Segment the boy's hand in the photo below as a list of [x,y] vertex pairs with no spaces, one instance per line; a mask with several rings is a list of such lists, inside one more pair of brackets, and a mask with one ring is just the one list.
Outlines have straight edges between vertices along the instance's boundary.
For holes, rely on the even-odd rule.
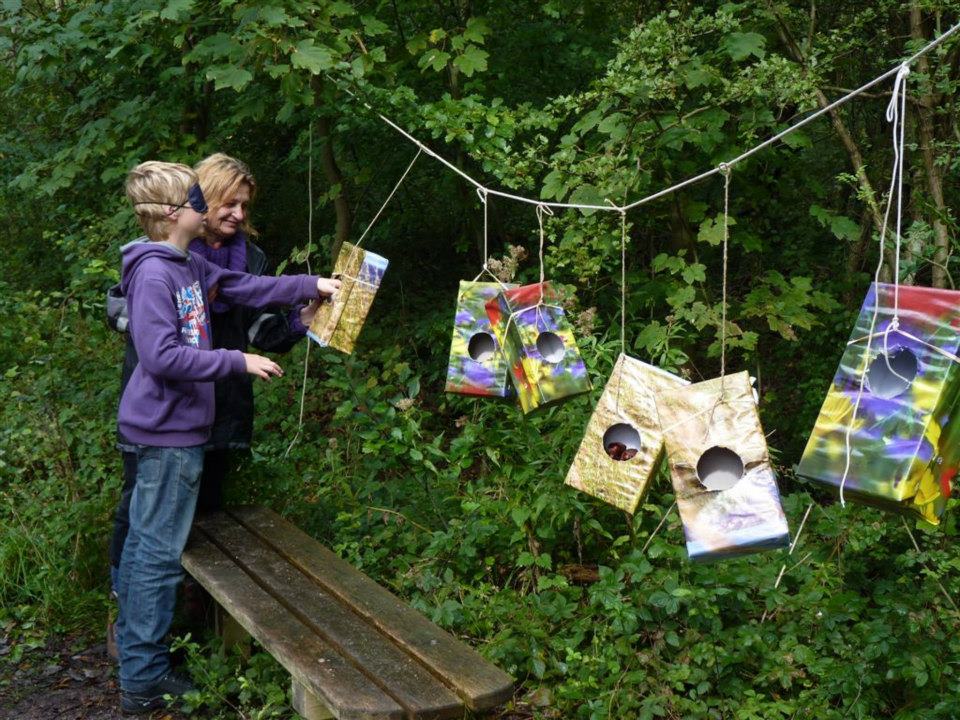
[[321,297],[331,297],[341,286],[341,282],[339,279],[331,278],[319,278],[317,285],[318,292]]
[[246,365],[246,372],[264,379],[269,380],[271,376],[283,377],[283,370],[278,364],[266,357],[249,353],[244,353],[244,357]]

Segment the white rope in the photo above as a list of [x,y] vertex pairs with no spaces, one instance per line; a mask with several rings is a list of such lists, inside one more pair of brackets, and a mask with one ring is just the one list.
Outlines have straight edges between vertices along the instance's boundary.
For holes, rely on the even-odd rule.
[[[875,332],[880,310],[880,294],[879,283],[884,261],[885,240],[895,192],[899,188],[902,194],[901,178],[904,150],[903,146],[905,118],[906,78],[910,71],[907,62],[897,68],[892,98],[887,110],[886,117],[892,124],[894,163],[882,227],[879,236],[879,255],[874,277],[874,306],[865,349],[861,359],[861,371],[856,398],[851,416],[844,432],[845,464],[839,485],[839,498],[841,507],[845,507],[845,487],[852,461],[851,437],[862,399],[868,370],[873,338],[879,335],[884,337],[884,357],[888,371],[904,380],[910,382],[898,374],[890,365],[887,340],[891,331],[899,331],[899,297],[900,207],[903,200],[898,197],[898,214],[897,218],[894,279],[894,316],[884,332],[879,334]],[[948,32],[953,32],[959,25]]]
[[473,280],[472,282],[476,282],[486,273],[499,285],[502,290],[508,289],[504,283],[489,268],[488,231],[488,201],[486,189],[480,188],[476,188],[477,195],[483,207],[483,260],[481,270]]
[[[720,167],[715,167],[626,205],[600,205],[558,202],[548,202],[486,187],[462,170],[432,150],[411,134],[361,100],[363,105],[410,142],[448,168],[479,190],[483,190],[487,194],[538,206],[592,210],[617,211],[628,211],[698,182],[720,172]],[[898,73],[951,37],[960,30],[960,22],[933,40],[900,64],[866,83],[755,146],[724,163],[730,168],[739,163],[860,95]],[[358,97],[349,88],[345,87],[335,78],[329,79],[353,97]]]
[[724,179],[724,201],[722,279],[722,308],[721,331],[721,365],[720,369],[721,385],[721,396],[724,390],[725,376],[726,335],[728,268],[729,213],[729,201],[730,181],[732,170],[730,165],[723,163],[718,168]]
[[[310,257],[313,239],[313,194],[312,190],[313,162],[312,120],[308,125],[308,175],[307,179],[308,201],[308,241],[305,261],[307,269],[307,274],[311,274]],[[284,454],[284,460],[288,457],[293,447],[299,439],[304,423],[306,387],[307,382],[311,344],[308,340],[304,359],[299,412],[297,430]]]

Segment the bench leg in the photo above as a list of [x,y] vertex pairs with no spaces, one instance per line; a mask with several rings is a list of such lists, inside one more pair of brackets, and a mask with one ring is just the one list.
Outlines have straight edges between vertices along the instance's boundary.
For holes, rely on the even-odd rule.
[[291,678],[292,687],[293,707],[300,716],[307,720],[327,720],[335,717],[325,705],[308,689],[294,678]]
[[224,653],[228,653],[235,648],[239,648],[242,656],[248,660],[251,653],[250,636],[244,628],[226,611],[217,602],[214,612],[215,633],[222,640]]

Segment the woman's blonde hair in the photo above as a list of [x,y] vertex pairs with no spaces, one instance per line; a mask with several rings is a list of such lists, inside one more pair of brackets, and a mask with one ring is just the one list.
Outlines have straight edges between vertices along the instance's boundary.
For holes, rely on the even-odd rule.
[[186,204],[189,188],[198,181],[198,174],[187,165],[156,161],[147,161],[136,166],[128,173],[125,185],[125,191],[132,204],[139,221],[148,238],[155,241],[167,239],[169,233],[169,224],[165,206]]
[[[222,153],[216,153],[205,158],[196,164],[195,169],[198,176],[200,185],[209,208],[208,212],[211,217],[225,204],[230,201],[243,184],[249,187],[251,200],[256,196],[257,184],[248,166],[241,161]],[[249,235],[256,235],[256,232],[250,224],[249,217],[245,216],[241,229]]]

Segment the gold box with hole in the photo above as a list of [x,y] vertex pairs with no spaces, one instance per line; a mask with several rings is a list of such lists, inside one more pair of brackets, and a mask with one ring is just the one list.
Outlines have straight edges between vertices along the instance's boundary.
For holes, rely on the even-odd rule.
[[515,392],[509,376],[509,364],[493,331],[490,320],[486,312],[486,303],[495,299],[500,290],[516,288],[513,284],[502,285],[496,282],[461,281],[459,286],[445,389],[446,392],[488,397],[512,397]]
[[955,359],[960,348],[960,292],[922,287],[880,284],[870,287],[841,360],[799,464],[797,474],[839,492],[842,483],[845,499],[913,515],[936,525],[945,509],[960,459],[960,363]]
[[502,291],[485,305],[496,338],[507,357],[511,379],[517,392],[522,412],[527,413],[590,391],[591,385],[571,327],[559,302],[559,295],[549,283],[538,283]]
[[318,310],[306,335],[322,346],[329,346],[348,354],[352,353],[356,342],[388,265],[386,258],[349,243],[343,243],[333,269],[332,276],[341,280],[341,287],[334,295],[330,303],[323,303]]
[[632,514],[646,493],[651,479],[659,467],[663,449],[663,440],[655,402],[656,392],[688,385],[687,381],[666,371],[621,353],[616,363],[584,432],[583,438],[566,478],[566,484]]
[[789,531],[758,413],[755,393],[747,371],[659,393],[656,401],[679,512],[684,530],[690,560],[710,560],[784,547],[789,544]]

